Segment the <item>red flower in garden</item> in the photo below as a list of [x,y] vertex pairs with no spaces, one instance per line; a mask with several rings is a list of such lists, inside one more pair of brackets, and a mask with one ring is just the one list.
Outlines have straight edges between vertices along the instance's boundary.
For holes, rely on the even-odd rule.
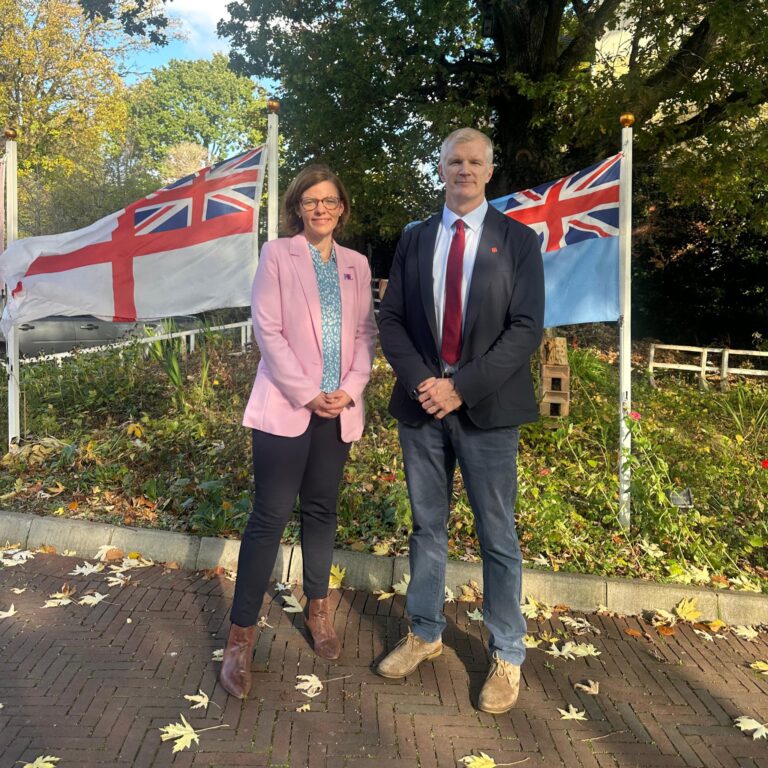
[[634,421],[639,422],[641,419],[641,415],[639,412],[635,411],[631,411],[629,414],[629,418],[633,420]]
[[768,459],[765,459],[761,461],[761,467],[764,469],[768,469]]
[[551,470],[548,468],[543,468],[539,470],[539,475],[542,476],[546,476],[550,474],[551,474]]

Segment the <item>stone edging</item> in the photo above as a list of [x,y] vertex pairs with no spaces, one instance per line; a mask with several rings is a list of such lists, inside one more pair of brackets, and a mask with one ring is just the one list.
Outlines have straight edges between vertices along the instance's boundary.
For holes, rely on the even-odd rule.
[[[626,579],[528,569],[523,570],[523,592],[551,605],[565,604],[575,610],[594,611],[600,605],[621,614],[636,614],[651,608],[670,609],[682,599],[694,597],[705,619],[718,618],[730,624],[768,624],[768,596],[754,593],[722,591]],[[0,510],[0,547],[7,541],[31,549],[46,545],[55,546],[58,551],[73,550],[81,557],[92,558],[101,545],[110,544],[127,552],[134,551],[160,562],[176,562],[180,567],[191,570],[209,569],[218,566],[236,569],[240,540],[192,536],[187,534],[125,527],[85,521],[39,516]],[[384,557],[344,550],[335,550],[333,562],[346,569],[344,585],[369,591],[387,590],[408,572],[408,560],[404,557]],[[281,545],[273,577],[282,581],[302,581],[301,547]],[[446,584],[453,589],[473,579],[482,585],[482,564],[449,561],[446,576]]]

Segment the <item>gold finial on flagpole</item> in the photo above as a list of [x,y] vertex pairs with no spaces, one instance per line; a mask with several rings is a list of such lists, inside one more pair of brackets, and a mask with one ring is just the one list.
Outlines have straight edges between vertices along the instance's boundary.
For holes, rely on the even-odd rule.
[[635,122],[635,116],[631,113],[627,112],[622,114],[619,119],[620,124],[625,128],[632,127]]
[[17,131],[14,127],[9,127],[4,130],[4,136],[6,140],[15,140],[17,137]]
[[277,98],[271,97],[267,101],[267,112],[270,114],[278,114],[280,110],[280,102]]

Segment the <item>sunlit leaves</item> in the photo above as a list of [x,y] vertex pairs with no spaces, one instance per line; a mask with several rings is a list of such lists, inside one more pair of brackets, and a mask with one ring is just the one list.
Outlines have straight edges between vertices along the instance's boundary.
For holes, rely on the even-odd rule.
[[11,604],[9,609],[5,611],[0,611],[0,619],[9,618],[16,615],[17,611],[15,609],[14,604]]
[[341,589],[346,573],[346,568],[341,568],[339,565],[333,564],[330,571],[329,584],[329,589]]
[[24,763],[22,768],[55,768],[56,765],[62,758],[48,755],[49,756],[42,756],[38,757],[31,763]]
[[583,710],[579,710],[571,704],[566,710],[558,708],[562,720],[571,720],[584,721],[588,719],[585,712]]
[[734,720],[734,724],[739,730],[752,736],[753,740],[768,738],[768,724],[764,724],[752,718],[745,716],[740,716]]
[[282,593],[283,604],[282,608],[287,613],[301,613],[304,609],[295,596],[291,594],[286,595]]
[[551,618],[553,614],[553,610],[551,606],[537,600],[528,594],[521,606],[522,614],[530,619],[539,620],[545,620]]

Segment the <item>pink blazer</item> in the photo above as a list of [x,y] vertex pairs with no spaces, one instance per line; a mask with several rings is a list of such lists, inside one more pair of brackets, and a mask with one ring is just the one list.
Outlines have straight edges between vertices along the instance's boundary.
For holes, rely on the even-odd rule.
[[[256,377],[243,418],[245,426],[281,436],[298,436],[307,429],[312,412],[305,406],[319,394],[323,368],[320,296],[315,272],[306,238],[301,234],[290,238],[280,238],[263,244],[252,290],[252,311],[254,335],[261,354]],[[341,344],[341,387],[354,400],[340,415],[342,441],[351,442],[361,438],[364,424],[363,391],[369,379],[375,348],[377,330],[374,317],[369,265],[362,254],[335,244],[339,276],[342,313]]]

